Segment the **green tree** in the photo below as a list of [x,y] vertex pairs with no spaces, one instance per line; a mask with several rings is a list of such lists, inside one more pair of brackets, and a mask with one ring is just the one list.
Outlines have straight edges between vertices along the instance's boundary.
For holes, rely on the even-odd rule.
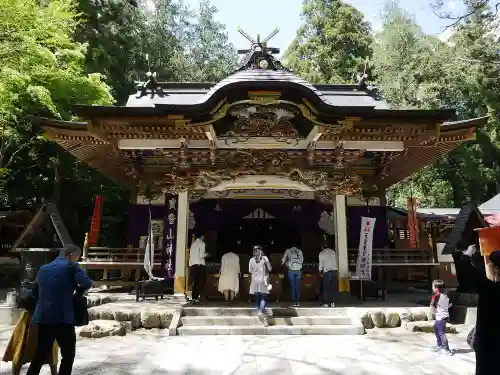
[[67,120],[73,119],[70,109],[72,103],[109,105],[114,102],[107,85],[103,83],[99,74],[84,74],[85,46],[71,41],[76,25],[76,15],[71,0],[55,0],[41,4],[34,0],[0,0],[0,88],[0,208],[7,209],[27,208],[51,194],[53,187],[54,168],[59,158],[56,145],[46,140],[39,129],[31,124],[30,115],[38,115]]
[[427,167],[419,173],[392,187],[388,192],[388,201],[392,204],[404,205],[406,198],[410,195],[423,198],[419,205],[460,206],[471,201],[480,202],[495,194],[498,177],[498,151],[495,139],[497,126],[498,81],[492,78],[498,75],[498,64],[495,65],[494,35],[488,32],[486,24],[471,21],[457,28],[449,41],[443,42],[434,37],[425,35],[410,15],[393,3],[389,3],[384,13],[382,30],[376,37],[377,42],[374,47],[374,61],[376,77],[384,96],[393,107],[434,108],[452,107],[457,109],[458,117],[462,119],[491,114],[487,129],[478,130],[476,142],[462,145],[455,151],[439,160],[434,166]]
[[74,33],[74,39],[78,42],[86,44],[85,65],[87,73],[101,73],[105,78],[106,82],[112,89],[112,93],[118,104],[124,104],[134,89],[134,81],[145,77],[141,75],[147,71],[144,48],[144,40],[147,36],[146,30],[148,26],[145,13],[142,9],[145,5],[138,7],[131,4],[129,0],[109,0],[103,1],[77,0],[76,4],[78,15],[78,23]]
[[186,70],[182,80],[196,82],[217,82],[227,76],[236,68],[237,62],[237,56],[235,48],[229,41],[224,25],[214,19],[218,9],[207,0],[201,0],[197,9],[190,12],[184,20],[185,26],[182,36],[181,41],[184,51],[184,55],[186,63]]
[[324,1],[320,0],[304,0],[302,13],[303,25],[298,29],[296,37],[285,53],[285,62],[287,66],[299,75],[313,83],[352,83],[356,76],[361,70],[366,59],[372,56],[371,46],[372,42],[371,27],[364,19],[363,14],[353,7],[339,0]]

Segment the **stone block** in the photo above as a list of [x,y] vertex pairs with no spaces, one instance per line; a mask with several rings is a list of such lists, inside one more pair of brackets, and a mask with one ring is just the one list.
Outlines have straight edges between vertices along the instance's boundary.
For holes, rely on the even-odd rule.
[[177,328],[179,327],[181,318],[181,312],[180,310],[173,312],[169,327],[168,328],[169,336],[173,336],[177,335]]
[[160,328],[161,324],[160,314],[158,312],[148,311],[141,311],[140,317],[141,321],[141,326],[148,329],[156,328]]
[[130,321],[131,321],[134,328],[136,329],[141,327],[141,314],[138,310],[137,312],[130,312],[129,315]]
[[413,307],[409,309],[412,316],[412,321],[427,321],[428,319],[428,315],[430,312],[430,307]]
[[[434,333],[434,321],[417,321],[415,322],[404,322],[402,323],[402,327],[407,330],[413,332],[417,332]],[[446,333],[454,334],[459,333],[457,329],[454,325],[448,324],[446,326]]]
[[400,316],[398,312],[393,311],[391,312],[386,312],[386,319],[385,326],[389,328],[395,328],[400,326],[401,325],[401,321]]
[[385,314],[381,311],[374,311],[370,313],[371,318],[375,327],[380,328],[384,327],[386,318],[385,319]]
[[172,319],[172,314],[164,312],[160,312],[162,313],[159,313],[160,323],[160,328],[164,329],[168,329],[170,325],[170,323]]
[[17,308],[18,307],[5,304],[1,304],[3,305],[0,305],[0,324],[13,325],[17,324],[17,320],[18,321],[20,316],[21,310],[17,309]]
[[120,322],[125,328],[126,332],[130,332],[134,330],[134,327],[131,321],[122,321]]
[[361,323],[365,329],[371,329],[375,327],[374,323],[372,319],[371,314],[370,312],[366,312],[362,314],[360,318]]
[[130,315],[128,312],[121,310],[117,310],[113,312],[114,320],[119,321],[130,321]]
[[89,338],[99,338],[111,336],[122,336],[126,335],[127,329],[126,325],[119,322],[112,321],[108,320],[94,320],[89,323],[89,325],[79,328],[79,336]]

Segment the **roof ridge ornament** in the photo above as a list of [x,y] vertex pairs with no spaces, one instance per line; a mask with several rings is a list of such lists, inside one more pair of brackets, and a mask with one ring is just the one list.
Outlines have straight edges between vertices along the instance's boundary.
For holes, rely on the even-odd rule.
[[152,99],[156,93],[159,97],[164,97],[164,92],[162,87],[160,83],[157,79],[157,72],[151,72],[151,66],[149,58],[149,54],[146,54],[145,57],[148,64],[148,71],[146,74],[147,80],[144,82],[138,82],[138,91],[137,98],[141,98],[149,94],[151,95]]
[[237,28],[238,32],[251,43],[250,49],[242,49],[238,50],[238,54],[245,55],[241,67],[237,70],[260,69],[267,70],[265,69],[275,70],[290,71],[285,68],[279,60],[275,59],[273,55],[280,53],[280,49],[275,47],[268,47],[268,43],[275,35],[279,33],[280,29],[276,28],[267,36],[262,41],[259,34],[257,35],[257,39],[252,38],[249,34],[239,27]]
[[368,57],[366,57],[364,66],[362,74],[361,72],[356,75],[356,79],[357,89],[367,92],[371,96],[377,100],[381,99],[379,91],[377,85],[368,82],[370,77],[369,72],[368,74],[369,68],[369,61],[370,61]]

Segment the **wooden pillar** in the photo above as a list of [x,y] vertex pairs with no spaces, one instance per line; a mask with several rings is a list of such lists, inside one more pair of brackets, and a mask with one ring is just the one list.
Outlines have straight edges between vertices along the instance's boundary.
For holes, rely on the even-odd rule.
[[348,246],[347,243],[347,210],[346,197],[343,195],[336,195],[333,202],[335,223],[335,243],[338,260],[339,291],[340,292],[350,292],[349,273]]
[[188,192],[187,191],[179,193],[178,198],[177,224],[176,243],[175,266],[174,293],[185,294],[186,276],[186,256],[188,244],[188,227],[189,207]]
[[87,232],[85,235],[82,252],[82,261],[87,261],[88,255],[89,244],[88,241],[89,237],[89,233]]
[[483,256],[485,266],[485,270],[487,278],[491,280],[494,280],[494,273],[492,268],[493,266],[489,260],[488,261],[488,256]]

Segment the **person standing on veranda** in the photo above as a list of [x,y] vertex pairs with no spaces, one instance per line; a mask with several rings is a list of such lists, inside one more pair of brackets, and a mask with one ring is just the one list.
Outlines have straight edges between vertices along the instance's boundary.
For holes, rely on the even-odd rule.
[[323,307],[335,307],[335,297],[338,292],[338,269],[336,252],[332,249],[326,244],[323,244],[323,249],[319,255],[319,271],[322,278],[323,294]]
[[264,314],[269,293],[271,288],[269,274],[272,268],[268,258],[263,254],[262,247],[257,245],[253,249],[253,256],[249,262],[249,271],[251,275],[250,294],[255,295],[257,311],[260,317]]
[[300,290],[302,275],[302,268],[304,260],[303,254],[301,250],[295,246],[290,247],[292,248],[287,249],[282,259],[282,264],[286,264],[288,271],[288,276],[291,288],[291,292],[292,306],[296,307],[300,307]]
[[210,256],[206,251],[206,247],[204,241],[204,236],[202,233],[192,244],[190,249],[189,260],[189,264],[192,282],[192,299],[194,303],[200,302],[201,297],[204,291],[206,280],[206,258]]
[[223,293],[226,302],[231,303],[239,291],[240,260],[238,255],[232,252],[227,252],[229,253],[224,254],[221,260],[221,265],[219,283],[218,288],[219,292]]
[[42,367],[53,347],[56,340],[61,352],[61,360],[58,375],[71,375],[76,349],[75,318],[74,301],[73,297],[75,292],[87,290],[92,286],[92,282],[76,262],[81,255],[81,251],[76,245],[67,245],[61,251],[60,256],[52,262],[41,267],[38,273],[32,292],[37,302],[32,322],[38,325],[38,334],[37,345],[33,360],[28,368],[27,375],[38,375]]

